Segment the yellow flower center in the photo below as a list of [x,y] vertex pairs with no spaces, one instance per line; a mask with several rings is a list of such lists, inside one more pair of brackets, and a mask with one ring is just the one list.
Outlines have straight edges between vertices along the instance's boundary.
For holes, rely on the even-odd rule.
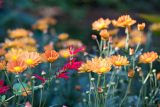
[[16,66],[15,68],[14,66],[14,70],[17,72],[20,72],[22,70],[20,66]]
[[119,61],[115,61],[115,65],[117,66],[121,66],[123,64]]
[[63,52],[63,57],[66,58],[67,58],[71,55],[67,52],[65,52],[64,54]]
[[26,64],[31,65],[33,64],[33,60],[31,59],[27,59],[26,62]]
[[17,60],[17,56],[13,55],[15,56],[12,56],[12,60]]
[[101,67],[100,70],[100,72],[103,72],[101,73],[106,72],[107,69],[105,67]]
[[152,60],[152,58],[148,57],[150,58],[146,58],[146,62],[151,62]]

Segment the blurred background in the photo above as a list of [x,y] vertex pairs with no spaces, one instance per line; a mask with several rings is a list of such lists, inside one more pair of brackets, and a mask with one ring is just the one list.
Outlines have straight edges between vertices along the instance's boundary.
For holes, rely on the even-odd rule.
[[[76,38],[83,39],[81,40],[85,43],[89,43],[88,42],[85,37],[89,38],[92,32],[91,29],[91,23],[95,20],[96,20],[100,17],[116,18],[121,15],[124,14],[129,14],[134,18],[138,20],[140,20],[140,22],[145,21],[141,18],[139,18],[139,14],[145,13],[145,18],[148,18],[147,14],[150,14],[155,15],[159,14],[160,6],[159,7],[160,1],[160,0],[146,0],[133,0],[0,0],[0,42],[4,41],[4,37],[6,37],[8,28],[9,29],[20,28],[25,28],[30,29],[32,24],[39,18],[49,16],[55,17],[56,18],[58,22],[55,27],[57,34],[64,32],[69,33],[72,38]],[[157,21],[160,21],[160,17],[159,20]]]

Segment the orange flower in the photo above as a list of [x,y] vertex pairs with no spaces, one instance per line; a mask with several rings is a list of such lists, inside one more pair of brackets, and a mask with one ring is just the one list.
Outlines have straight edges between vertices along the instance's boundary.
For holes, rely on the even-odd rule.
[[19,58],[21,55],[23,51],[22,49],[13,49],[12,47],[12,49],[8,51],[8,52],[5,56],[6,60],[8,61],[15,60],[19,59]]
[[124,48],[125,47],[126,39],[124,38],[114,38],[113,41],[113,47],[115,48],[119,47],[117,48]]
[[32,92],[28,87],[24,88],[26,89],[22,88],[22,94],[21,95],[25,97]]
[[19,28],[20,29],[11,30],[7,31],[9,32],[9,37],[12,38],[17,38],[26,37],[30,35],[31,33],[31,32],[25,29]]
[[133,20],[129,15],[125,15],[121,16],[117,19],[119,20],[113,20],[112,23],[114,26],[121,27],[129,27],[137,22],[135,21],[137,20]]
[[160,80],[160,72],[158,72],[157,75],[157,80]]
[[7,64],[7,71],[9,72],[18,74],[24,72],[25,71],[27,67],[24,61],[22,60],[17,60],[15,61],[9,61]]
[[7,39],[3,45],[4,50],[5,49],[8,48],[21,48],[25,46],[25,44],[24,43],[17,40],[12,41]]
[[99,18],[101,19],[99,19],[92,23],[92,30],[97,30],[98,31],[103,29],[108,28],[109,24],[111,23],[110,19],[106,18],[108,19]]
[[4,60],[0,60],[0,70],[4,70],[6,67],[6,62]]
[[115,67],[119,67],[128,65],[129,63],[128,59],[126,58],[128,57],[118,55],[114,55],[112,56],[111,57],[111,61]]
[[5,55],[6,51],[4,50],[6,49],[0,48],[0,57],[4,55]]
[[128,77],[130,77],[130,78],[134,77],[135,73],[136,72],[132,69],[131,68],[128,72]]
[[20,59],[22,59],[28,66],[29,67],[33,68],[39,64],[41,63],[41,57],[39,53],[35,52],[23,52]]
[[149,52],[143,53],[144,54],[140,55],[139,60],[140,63],[151,63],[157,59],[158,58],[158,54],[157,53],[152,51],[153,52]]
[[145,26],[145,23],[141,23],[143,24],[137,24],[137,29],[140,31],[144,30]]
[[43,54],[45,58],[48,62],[52,63],[58,59],[59,58],[59,54],[54,50],[47,50],[47,52],[46,50],[44,54]]
[[61,40],[65,40],[70,36],[66,33],[62,33],[58,35],[58,39]]
[[91,72],[91,71],[96,73],[99,74],[105,73],[110,71],[111,70],[111,66],[112,64],[109,58],[103,58],[99,57],[99,58],[96,57],[91,60],[87,60],[87,61],[84,65],[83,63],[79,69],[80,72]]
[[16,41],[19,41],[19,43],[24,43],[26,45],[30,45],[35,46],[36,44],[36,40],[34,38],[30,37],[23,37],[25,38],[21,38]]
[[37,29],[41,31],[46,32],[48,29],[49,25],[53,25],[56,24],[56,20],[52,18],[48,17],[40,19],[32,26],[34,28],[32,29]]
[[109,36],[109,32],[105,29],[100,31],[100,35],[103,41],[104,40],[108,40],[110,35]]

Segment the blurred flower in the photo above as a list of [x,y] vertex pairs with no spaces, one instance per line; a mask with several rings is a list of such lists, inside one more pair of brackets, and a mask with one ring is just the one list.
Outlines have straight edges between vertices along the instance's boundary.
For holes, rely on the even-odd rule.
[[0,70],[4,70],[6,67],[6,62],[4,60],[0,60]]
[[103,91],[102,87],[98,87],[98,92],[100,93],[104,92]]
[[157,80],[160,80],[160,72],[158,72],[157,75]]
[[128,65],[129,63],[128,59],[127,58],[127,57],[119,55],[114,55],[112,56],[111,57],[111,61],[115,67],[119,67]]
[[31,31],[25,29],[19,28],[20,29],[10,30],[8,31],[10,39],[11,38],[17,38],[26,37],[30,35],[31,33]]
[[54,50],[48,50],[46,51],[45,51],[43,55],[44,55],[44,57],[48,62],[52,63],[58,59],[59,58],[59,54]]
[[110,29],[112,30],[108,30],[109,35],[112,36],[117,34],[119,30],[120,29]]
[[60,40],[64,40],[68,39],[69,35],[66,33],[62,33],[58,35],[58,39]]
[[27,65],[29,67],[33,68],[39,64],[41,63],[41,57],[39,53],[35,52],[29,52],[25,51],[27,52],[23,52],[20,59],[24,61]]
[[132,69],[131,68],[128,72],[128,77],[133,78],[135,74],[135,71]]
[[32,29],[35,29],[45,32],[48,30],[49,25],[55,25],[56,24],[56,20],[55,19],[50,17],[46,17],[46,18],[39,19],[32,27],[34,28]]
[[34,38],[30,37],[24,37],[17,40],[18,41],[21,43],[24,43],[26,45],[30,45],[35,46],[36,44],[36,40]]
[[137,29],[140,31],[144,30],[145,26],[145,23],[140,23],[142,24],[137,24]]
[[64,58],[68,58],[72,56],[70,53],[69,49],[63,49],[59,51],[60,56]]
[[98,57],[100,58],[94,57],[96,58],[92,58],[92,60],[88,61],[87,59],[87,61],[84,65],[83,63],[79,69],[80,72],[90,72],[91,71],[96,73],[99,74],[105,73],[110,71],[111,69],[112,64],[109,58],[104,58]]
[[62,41],[57,43],[57,47],[67,48],[71,46],[75,47],[73,48],[78,48],[83,46],[83,44],[80,40],[76,39],[67,39],[69,40]]
[[125,47],[126,39],[124,38],[113,38],[113,47],[115,48],[119,47],[117,48],[124,48]]
[[36,74],[34,74],[32,75],[36,77],[35,78],[39,79],[42,83],[45,83],[46,81],[46,79]]
[[0,49],[0,57],[5,55],[6,52],[5,49],[1,48]]
[[129,27],[137,22],[135,21],[137,20],[133,20],[129,15],[125,15],[121,16],[117,19],[119,20],[113,20],[112,23],[114,26],[121,27]]
[[70,46],[69,49],[69,51],[72,56],[75,55],[80,52],[85,51],[85,46],[80,47],[76,49],[72,46]]
[[18,49],[12,48],[13,49],[9,50],[5,56],[6,60],[8,61],[15,60],[19,59],[19,58],[22,54],[22,52],[25,52],[21,49],[20,49],[16,48]]
[[60,73],[55,77],[60,78],[68,79],[70,77],[66,74],[69,74],[66,72],[62,72],[64,73]]
[[30,88],[28,87],[24,88],[26,89],[22,88],[22,94],[21,95],[25,97],[32,92]]
[[50,43],[44,46],[44,51],[51,50],[53,50],[53,42],[50,42]]
[[31,107],[33,106],[29,103],[31,102],[26,102],[25,105],[25,107]]
[[160,23],[154,23],[148,28],[152,31],[159,31],[160,27]]
[[18,74],[24,72],[26,70],[27,66],[23,60],[16,60],[12,61],[9,61],[7,64],[7,71],[13,73]]
[[99,35],[100,35],[102,40],[108,40],[110,36],[107,30],[105,29],[104,29],[100,31]]
[[133,48],[129,48],[129,55],[133,55],[134,53],[134,49]]
[[109,24],[111,23],[110,19],[106,18],[108,19],[99,18],[99,19],[93,22],[92,25],[92,30],[97,30],[98,31],[103,29],[108,28]]
[[6,39],[4,45],[3,43],[3,47],[4,49],[9,48],[22,48],[26,45],[24,43],[19,41],[20,40],[14,40],[12,41],[8,39]]
[[139,63],[151,63],[155,61],[158,57],[158,54],[157,53],[152,51],[153,52],[148,52],[144,53],[141,55],[140,55],[139,59]]
[[9,86],[4,86],[4,81],[2,80],[0,80],[0,94],[4,94],[5,93],[9,90]]

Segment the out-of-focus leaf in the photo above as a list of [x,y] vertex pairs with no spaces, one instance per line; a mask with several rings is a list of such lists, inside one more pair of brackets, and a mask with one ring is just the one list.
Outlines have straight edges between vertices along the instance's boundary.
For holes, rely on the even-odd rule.
[[[22,94],[24,90],[23,87],[25,88],[29,87],[28,86],[27,84],[22,82],[22,84],[21,83],[17,83],[13,85],[14,93],[14,94],[19,95],[21,95]],[[23,86],[21,85],[23,84]]]
[[160,15],[147,14],[139,14],[139,16],[151,22],[158,23],[156,22],[160,22]]

